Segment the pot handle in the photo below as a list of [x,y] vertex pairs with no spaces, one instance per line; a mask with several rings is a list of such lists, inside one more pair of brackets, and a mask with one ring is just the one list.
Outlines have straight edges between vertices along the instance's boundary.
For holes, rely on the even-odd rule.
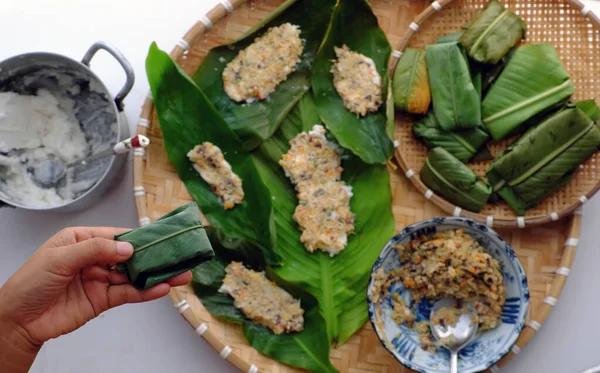
[[86,53],[81,62],[88,67],[90,67],[90,62],[96,53],[100,50],[104,50],[111,54],[124,69],[126,76],[126,81],[124,87],[119,92],[115,98],[115,102],[119,111],[123,111],[123,101],[129,93],[134,85],[135,77],[134,71],[131,65],[124,55],[121,52],[111,45],[102,41],[100,41],[93,44]]

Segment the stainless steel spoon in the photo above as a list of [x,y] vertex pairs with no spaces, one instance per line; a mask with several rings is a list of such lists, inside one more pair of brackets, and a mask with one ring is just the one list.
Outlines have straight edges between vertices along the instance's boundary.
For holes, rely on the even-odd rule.
[[56,158],[43,160],[32,167],[30,171],[34,183],[43,188],[51,188],[55,187],[68,171],[68,169],[79,165],[84,165],[94,160],[117,154],[126,153],[137,148],[143,148],[149,145],[150,140],[141,134],[136,136],[122,141],[118,143],[112,148],[72,163],[66,164],[61,160]]
[[451,352],[451,373],[458,373],[458,352],[470,343],[473,338],[477,333],[478,327],[478,315],[473,304],[469,303],[463,303],[466,312],[460,315],[456,325],[447,325],[444,323],[435,324],[433,319],[435,314],[443,308],[450,308],[457,307],[457,301],[453,299],[448,298],[437,301],[432,309],[430,317],[430,329],[435,339],[443,342],[442,345]]

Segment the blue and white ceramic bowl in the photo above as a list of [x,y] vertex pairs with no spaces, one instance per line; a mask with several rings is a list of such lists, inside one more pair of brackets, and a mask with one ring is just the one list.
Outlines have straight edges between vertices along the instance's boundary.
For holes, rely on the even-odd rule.
[[[524,325],[529,303],[529,292],[525,273],[512,247],[496,233],[486,226],[463,218],[444,218],[440,217],[417,223],[407,227],[387,243],[373,267],[372,274],[382,267],[386,273],[402,265],[392,245],[405,244],[421,235],[456,229],[462,229],[476,239],[500,264],[503,272],[506,295],[506,302],[502,312],[502,324],[495,329],[478,334],[474,341],[460,352],[458,370],[462,373],[478,372],[487,369],[507,354],[517,339]],[[372,275],[368,289],[368,307],[370,320],[381,342],[394,356],[399,361],[408,368],[424,373],[449,371],[449,353],[441,347],[434,355],[420,348],[417,333],[405,325],[398,326],[391,318],[391,293],[398,293],[411,308],[415,305],[410,292],[399,282],[393,285],[387,297],[374,305],[370,300],[373,281]],[[428,320],[432,303],[424,299],[416,307],[417,321]]]

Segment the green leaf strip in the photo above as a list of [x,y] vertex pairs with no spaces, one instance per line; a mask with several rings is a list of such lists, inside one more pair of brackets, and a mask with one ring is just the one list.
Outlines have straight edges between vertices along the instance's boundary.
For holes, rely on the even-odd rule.
[[528,179],[532,175],[543,167],[552,160],[558,156],[576,142],[588,133],[595,125],[595,123],[591,122],[588,127],[572,138],[567,142],[550,153],[533,167],[529,168],[528,171],[519,177],[513,180],[508,182],[508,186],[514,186],[519,184]]
[[450,49],[447,49],[448,55],[446,59],[448,63],[448,75],[450,83],[450,88],[452,95],[453,110],[454,116],[454,123],[457,124],[459,123],[458,112],[459,108],[457,107],[455,94],[455,90],[454,85],[455,87],[452,71],[453,73],[452,64],[452,60],[450,57],[450,53],[451,53]]
[[162,237],[159,239],[142,246],[134,250],[135,253],[142,251],[147,248],[156,244],[174,237],[192,230],[199,229],[205,227],[202,225],[196,225],[173,233],[169,235]]
[[469,142],[465,141],[465,139],[460,136],[459,136],[453,132],[449,133],[459,142],[470,152],[474,154],[475,152],[476,154],[477,149],[474,148]]
[[425,163],[429,170],[444,183],[456,192],[472,202],[476,204],[480,204],[480,201],[474,199],[468,194],[457,188],[439,173],[434,168],[431,164],[429,160],[430,159],[426,159]]
[[508,10],[504,10],[504,12],[499,15],[486,29],[484,32],[482,32],[480,36],[472,46],[470,50],[474,51],[478,49],[479,45],[485,38],[493,29],[499,22],[499,21],[507,15],[508,15],[509,11]]
[[553,88],[542,93],[532,97],[514,106],[508,108],[482,120],[486,123],[493,121],[499,118],[513,113],[531,104],[541,101],[557,92],[561,91],[562,89],[566,88],[571,84],[571,80],[567,79],[566,81],[559,85]]

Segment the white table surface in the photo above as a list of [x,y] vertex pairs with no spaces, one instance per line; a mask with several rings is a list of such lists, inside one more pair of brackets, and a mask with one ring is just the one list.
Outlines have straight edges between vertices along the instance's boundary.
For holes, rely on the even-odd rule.
[[[50,51],[80,59],[91,44],[99,39],[111,42],[128,57],[137,74],[135,87],[125,101],[127,116],[133,131],[144,98],[148,90],[144,67],[147,49],[152,41],[157,41],[160,47],[170,51],[177,41],[200,16],[217,4],[218,0],[114,0],[92,1],[70,0],[0,0],[0,60],[22,53],[34,51]],[[182,319],[167,298],[150,303],[124,306],[107,312],[74,333],[49,342],[42,349],[32,369],[34,373],[167,372],[236,372],[234,368],[220,358]],[[600,223],[600,198],[595,198],[585,205],[581,239],[571,274],[557,305],[532,342],[502,370],[517,373],[574,373],[600,363],[597,338],[600,333],[599,313],[600,301],[597,288],[600,284],[600,252],[593,237]],[[132,172],[129,164],[121,182],[95,207],[84,212],[68,214],[43,214],[11,209],[0,209],[0,285],[46,240],[61,228],[77,225],[96,225],[136,227],[137,219],[132,192]],[[103,53],[91,65],[114,93],[120,88],[124,75],[117,64]],[[588,2],[596,12],[600,12],[600,3]]]

